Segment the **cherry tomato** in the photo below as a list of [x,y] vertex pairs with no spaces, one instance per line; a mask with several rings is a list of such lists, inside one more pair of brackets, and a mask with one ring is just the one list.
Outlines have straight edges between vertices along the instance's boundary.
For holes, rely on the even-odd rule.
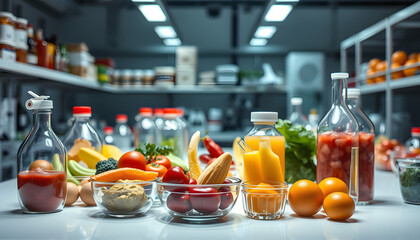
[[384,139],[386,140],[383,140],[381,144],[383,149],[386,151],[387,150],[392,150],[393,148],[392,144],[390,140]]
[[220,146],[216,143],[208,136],[207,135],[202,139],[203,143],[203,144],[210,154],[211,157],[216,158],[223,154],[224,152]]
[[153,156],[153,162],[164,166],[168,169],[172,167],[172,164],[168,157],[162,155],[158,155],[155,159]]
[[168,196],[166,204],[168,208],[176,212],[181,213],[185,213],[191,210],[192,210],[192,208],[190,200],[190,196],[188,194],[184,194],[172,193]]
[[135,151],[129,151],[121,156],[118,162],[117,166],[118,168],[122,168],[126,167],[139,169],[142,170],[146,170],[146,161],[144,155],[139,152]]
[[219,208],[222,209],[222,210],[227,208],[232,204],[233,200],[233,195],[232,195],[230,187],[226,186],[227,187],[223,187],[219,188],[218,192],[222,193],[220,195],[221,202]]
[[[162,182],[166,183],[181,184],[189,184],[190,180],[190,178],[184,171],[181,167],[177,166],[170,168],[162,178]],[[165,187],[168,191],[177,192],[182,192],[187,191],[187,189],[182,187],[166,186]]]
[[352,199],[348,194],[340,192],[335,192],[330,194],[326,197],[324,201],[323,206],[325,212],[328,216],[329,217],[335,220],[339,220],[341,221],[345,220],[349,218],[353,215],[355,209],[355,205],[353,200]]
[[192,207],[197,211],[204,214],[209,214],[213,213],[217,211],[220,205],[221,201],[219,194],[214,188],[210,187],[196,187],[190,189],[190,199]]
[[292,210],[299,215],[308,217],[313,215],[317,213],[321,209],[323,202],[324,196],[322,191],[317,184],[309,180],[304,179],[296,182],[290,187],[289,192],[288,198],[289,204]]
[[199,156],[200,161],[206,164],[213,159],[209,154],[203,154]]
[[168,170],[165,166],[154,163],[151,163],[146,165],[146,171],[151,171],[156,172],[158,173],[158,177],[163,177]]

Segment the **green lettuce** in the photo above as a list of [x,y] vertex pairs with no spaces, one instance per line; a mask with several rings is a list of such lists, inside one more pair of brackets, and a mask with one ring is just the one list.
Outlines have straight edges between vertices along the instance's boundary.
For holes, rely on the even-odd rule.
[[276,126],[277,130],[284,136],[286,141],[285,150],[285,181],[288,183],[293,183],[301,179],[306,179],[314,181],[316,177],[316,166],[314,162],[316,158],[316,138],[314,133],[305,129],[305,127],[298,124],[292,125],[289,120],[282,120],[280,118]]

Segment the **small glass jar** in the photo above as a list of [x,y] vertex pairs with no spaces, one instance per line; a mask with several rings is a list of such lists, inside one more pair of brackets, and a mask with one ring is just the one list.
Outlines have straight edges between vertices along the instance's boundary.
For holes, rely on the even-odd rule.
[[138,85],[142,85],[142,78],[144,75],[144,74],[143,70],[137,69],[138,70],[134,70],[133,83],[133,85],[140,86]]
[[14,43],[15,33],[14,24],[15,18],[12,13],[6,12],[0,12],[0,40],[9,42]]
[[15,33],[14,37],[16,46],[16,61],[26,63],[28,44],[27,45],[28,37],[27,28],[28,20],[23,18],[16,18],[15,23]]
[[114,85],[120,85],[121,81],[121,70],[114,70],[111,76],[111,84]]
[[121,79],[120,77],[121,81],[120,82],[122,86],[128,86],[132,85],[133,71],[129,69],[124,69],[126,70],[122,70]]
[[153,70],[149,69],[148,69],[144,71],[144,76],[142,77],[142,81],[143,85],[152,85],[154,84],[154,80],[155,74]]
[[10,61],[15,61],[16,59],[16,53],[15,49],[14,44],[15,43],[3,40],[0,40],[0,58]]
[[155,70],[155,75],[154,84],[157,85],[165,86],[168,85],[174,85],[175,81],[175,68],[170,66],[164,66],[160,67],[156,67]]

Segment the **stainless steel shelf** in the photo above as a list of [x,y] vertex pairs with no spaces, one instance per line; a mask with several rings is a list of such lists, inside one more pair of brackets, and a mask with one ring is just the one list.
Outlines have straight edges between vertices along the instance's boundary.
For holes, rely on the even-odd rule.
[[120,93],[137,94],[135,93],[152,94],[160,93],[167,94],[227,94],[268,93],[286,93],[286,86],[239,86],[223,85],[201,86],[197,85],[185,86],[178,85],[165,87],[159,86],[122,86],[102,85],[94,80],[90,80],[71,74],[44,68],[23,63],[7,61],[0,58],[0,79],[3,80],[11,79],[16,80],[21,80],[27,82],[34,83],[39,79],[61,84],[65,86],[72,86],[112,93]]
[[[418,87],[420,88],[420,75],[416,75],[416,76],[407,77],[398,79],[396,80],[392,80],[390,84],[390,89],[393,90],[403,89],[407,88]],[[362,94],[368,94],[384,92],[386,91],[386,83],[384,83],[386,82],[368,85],[359,86],[358,88],[360,88]]]

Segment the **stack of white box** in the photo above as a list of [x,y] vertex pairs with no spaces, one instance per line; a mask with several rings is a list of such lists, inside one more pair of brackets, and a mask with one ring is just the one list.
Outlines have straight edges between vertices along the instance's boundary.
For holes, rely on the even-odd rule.
[[193,46],[181,46],[176,48],[176,85],[196,85],[197,65],[197,51],[198,53],[197,47]]

